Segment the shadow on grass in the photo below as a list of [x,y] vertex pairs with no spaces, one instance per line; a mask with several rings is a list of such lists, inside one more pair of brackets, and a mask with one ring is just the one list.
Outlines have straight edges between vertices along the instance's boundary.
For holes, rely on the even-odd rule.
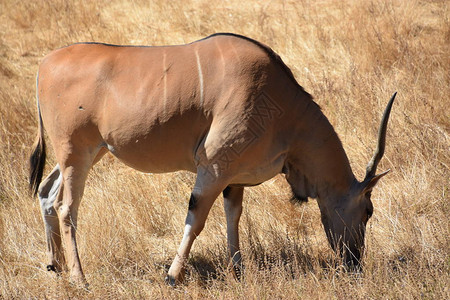
[[[256,251],[250,251],[247,255],[243,252],[244,257],[243,276],[243,281],[248,272],[255,272],[260,273],[263,277],[267,275],[270,276],[275,272],[282,276],[285,280],[296,280],[310,273],[316,274],[321,272],[325,273],[329,273],[337,269],[335,268],[336,262],[332,257],[320,258],[301,252],[293,253],[289,250],[285,250],[274,252],[261,248]],[[224,282],[228,276],[232,276],[228,260],[224,255],[220,255],[215,259],[211,259],[204,256],[193,254],[190,258],[186,268],[186,280],[185,284],[194,281],[201,286],[208,287],[212,285],[214,280]],[[166,272],[170,269],[170,263],[165,262],[164,267]]]

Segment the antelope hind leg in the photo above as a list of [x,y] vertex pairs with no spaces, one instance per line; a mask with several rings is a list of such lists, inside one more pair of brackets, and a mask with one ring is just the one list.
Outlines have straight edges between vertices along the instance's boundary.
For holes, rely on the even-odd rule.
[[241,280],[242,270],[242,261],[239,244],[239,234],[238,227],[240,218],[242,211],[242,204],[244,187],[232,187],[228,186],[223,192],[224,202],[224,209],[226,214],[227,230],[227,243],[228,251],[230,258],[230,268],[234,276],[237,280]]
[[48,261],[47,270],[59,273],[61,272],[65,264],[65,260],[61,245],[61,239],[59,222],[57,213],[55,209],[56,200],[62,196],[62,191],[63,187],[62,182],[62,176],[58,163],[52,171],[40,185],[38,192],[38,196],[40,203],[42,216],[43,218],[46,236],[47,246],[47,253]]

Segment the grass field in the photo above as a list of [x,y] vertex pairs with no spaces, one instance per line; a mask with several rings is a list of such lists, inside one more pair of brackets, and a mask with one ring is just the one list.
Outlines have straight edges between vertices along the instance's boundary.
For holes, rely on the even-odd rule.
[[[383,0],[361,1],[219,1],[215,0],[157,1],[30,1],[2,0],[0,4],[0,299],[85,299],[173,299],[446,299],[450,298],[450,253],[449,194],[450,172],[450,17],[448,1],[393,1]],[[375,210],[368,226],[363,274],[343,273],[333,267],[333,254],[326,240],[315,199],[301,206],[290,203],[290,189],[281,175],[257,187],[246,189],[240,230],[242,251],[246,272],[242,281],[237,283],[227,271],[225,218],[220,197],[210,212],[205,229],[195,243],[189,260],[187,282],[176,289],[165,285],[164,278],[182,235],[189,196],[196,175],[183,172],[161,175],[139,173],[126,167],[109,155],[94,167],[89,176],[79,215],[78,244],[85,273],[90,285],[89,291],[78,289],[70,284],[66,274],[54,278],[45,269],[45,238],[38,200],[31,197],[27,187],[28,159],[37,129],[35,98],[35,78],[40,59],[53,49],[76,42],[93,41],[121,44],[165,45],[190,42],[216,32],[235,32],[257,39],[273,48],[292,70],[299,83],[312,94],[339,134],[357,177],[361,180],[372,153],[382,111],[393,92],[398,91],[388,130],[386,152],[378,171],[392,170],[375,189],[372,198]],[[51,150],[46,174],[55,163]]]

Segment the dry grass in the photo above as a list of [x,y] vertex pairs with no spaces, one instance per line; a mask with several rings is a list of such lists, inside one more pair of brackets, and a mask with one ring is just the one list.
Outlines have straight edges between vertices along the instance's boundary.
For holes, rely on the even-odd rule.
[[[449,299],[450,258],[449,251],[450,79],[450,28],[448,2],[444,1],[305,1],[268,2],[222,1],[23,1],[5,0],[0,5],[0,298],[155,298],[289,299],[294,298],[315,299]],[[32,200],[27,190],[27,159],[36,132],[35,75],[40,59],[53,48],[80,41],[99,41],[122,44],[144,44],[157,45],[189,42],[220,30],[244,34],[270,45],[292,69],[300,84],[314,95],[342,139],[356,174],[361,178],[372,151],[381,111],[394,90],[399,92],[391,117],[386,154],[379,169],[393,170],[373,193],[375,213],[369,224],[364,273],[359,275],[341,273],[330,266],[333,256],[325,238],[315,200],[300,207],[289,204],[289,189],[281,176],[255,188],[247,188],[241,230],[246,276],[242,282],[235,282],[225,269],[227,263],[224,215],[220,198],[213,208],[204,231],[195,244],[190,258],[188,282],[175,289],[166,286],[163,279],[181,237],[188,198],[195,176],[187,173],[159,175],[141,174],[128,169],[108,155],[90,174],[80,213],[78,241],[82,259],[90,286],[89,291],[81,291],[71,286],[65,276],[53,278],[44,270],[45,252],[44,231],[37,200]]]

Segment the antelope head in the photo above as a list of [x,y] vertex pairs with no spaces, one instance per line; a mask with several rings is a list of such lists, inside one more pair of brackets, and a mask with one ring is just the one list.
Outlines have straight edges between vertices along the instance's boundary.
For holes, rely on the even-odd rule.
[[396,93],[394,93],[389,102],[385,110],[378,133],[378,142],[372,158],[368,164],[366,171],[365,179],[361,182],[355,180],[347,194],[341,195],[334,195],[335,199],[328,199],[327,204],[318,202],[321,210],[322,222],[329,241],[333,249],[343,257],[346,266],[359,268],[360,261],[364,248],[364,238],[366,225],[373,212],[373,206],[371,200],[371,191],[381,178],[387,174],[390,170],[388,170],[380,174],[376,175],[376,169],[384,153],[387,125],[391,109]]

